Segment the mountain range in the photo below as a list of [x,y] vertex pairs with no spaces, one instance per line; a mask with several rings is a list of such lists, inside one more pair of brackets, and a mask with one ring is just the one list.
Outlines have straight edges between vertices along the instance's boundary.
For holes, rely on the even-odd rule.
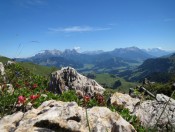
[[145,78],[147,78],[152,81],[163,83],[165,83],[171,80],[175,79],[174,75],[175,73],[175,53],[170,55],[165,57],[165,56],[157,58],[151,58],[146,60],[140,65],[136,68],[132,70],[126,70],[122,72],[116,71],[110,71],[114,74],[118,74],[118,76],[122,77],[129,81],[141,81]]
[[56,49],[52,50],[44,50],[44,51],[33,56],[28,58],[19,58],[16,60],[20,61],[31,62],[42,65],[49,66],[63,67],[64,66],[71,66],[83,72],[87,71],[104,72],[108,72],[112,70],[124,68],[130,69],[134,66],[141,64],[144,60],[151,58],[155,58],[155,57],[168,54],[168,52],[157,48],[158,49],[146,50],[140,49],[136,47],[130,47],[126,48],[117,48],[111,51],[104,51],[100,50],[96,51],[88,51],[80,53],[78,52],[74,49],[67,49],[63,51],[61,51]]
[[169,51],[163,50],[159,48],[153,48],[151,49],[141,49],[144,51],[149,54],[153,56],[158,57],[164,56],[169,54],[173,52]]

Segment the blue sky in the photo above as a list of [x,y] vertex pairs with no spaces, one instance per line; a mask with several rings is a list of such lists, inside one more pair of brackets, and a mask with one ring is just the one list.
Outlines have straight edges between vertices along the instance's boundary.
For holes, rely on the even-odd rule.
[[81,50],[79,51],[96,50],[103,50],[108,51],[117,48],[136,46],[140,48],[153,48],[158,47],[167,50],[175,50],[175,0],[0,0],[0,55],[11,57],[29,57],[43,50],[50,49],[48,50],[57,49],[62,50],[76,48]]

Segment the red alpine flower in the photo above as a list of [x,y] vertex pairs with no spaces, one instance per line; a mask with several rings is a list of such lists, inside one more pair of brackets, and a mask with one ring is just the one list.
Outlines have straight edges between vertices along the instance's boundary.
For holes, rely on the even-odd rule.
[[39,95],[31,95],[30,98],[31,100],[35,100],[41,96]]
[[96,97],[95,97],[98,103],[99,104],[103,105],[105,101],[103,95],[97,94]]
[[84,99],[85,103],[89,102],[90,100],[90,96],[86,95],[85,94]]
[[37,88],[39,86],[37,84],[33,84],[33,89]]
[[23,96],[19,96],[18,99],[18,104],[24,104],[26,100],[27,99]]

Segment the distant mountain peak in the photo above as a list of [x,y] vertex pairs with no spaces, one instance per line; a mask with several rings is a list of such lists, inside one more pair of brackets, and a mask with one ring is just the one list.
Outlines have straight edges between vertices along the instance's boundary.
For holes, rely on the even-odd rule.
[[163,50],[162,48],[149,48],[145,50],[151,51],[152,50],[156,51]]
[[61,56],[67,57],[71,57],[75,55],[76,55],[80,54],[74,49],[65,49]]
[[142,49],[143,51],[155,57],[159,57],[167,55],[171,53],[170,51],[167,51],[160,48],[150,48],[146,49]]
[[78,53],[76,49],[65,49],[63,53],[66,54],[66,53],[69,54],[74,54]]
[[134,46],[130,47],[126,48],[126,49],[131,50],[141,50],[137,47]]
[[55,49],[53,50],[45,50],[45,53],[48,53],[53,55],[57,55],[62,53],[62,51]]
[[116,48],[112,51],[119,50],[125,50],[130,51],[141,50],[137,47],[133,46],[132,47],[120,48]]
[[126,58],[124,59],[138,60],[138,61],[143,60],[154,57],[149,54],[143,51],[137,47],[133,46],[131,47],[121,48],[117,48],[110,52],[109,52],[112,56]]
[[52,56],[58,56],[62,54],[62,51],[55,49],[53,50],[44,50],[41,52],[35,55],[35,57],[40,57],[49,56],[47,57]]
[[92,51],[86,51],[82,52],[82,54],[95,55],[100,54],[104,52],[103,50],[96,50]]
[[37,58],[48,57],[46,58],[51,57],[60,57],[73,55],[77,55],[79,53],[74,49],[65,49],[64,51],[60,51],[60,50],[55,49],[53,50],[45,50],[42,52],[35,55],[34,57]]

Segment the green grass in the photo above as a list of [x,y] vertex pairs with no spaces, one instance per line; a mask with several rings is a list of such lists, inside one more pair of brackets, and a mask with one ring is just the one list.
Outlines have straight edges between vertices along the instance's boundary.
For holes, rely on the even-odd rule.
[[135,82],[128,82],[122,78],[121,79],[122,85],[119,87],[118,87],[117,91],[122,92],[128,93],[129,92],[129,88],[133,88],[136,87],[137,83]]
[[[135,87],[136,84],[134,83],[128,82],[122,78],[118,77],[111,76],[111,74],[106,73],[102,73],[100,74],[96,74],[96,76],[95,80],[102,85],[106,84],[105,85],[106,87],[104,88],[109,88],[113,89],[112,88],[116,90],[117,91],[124,92],[128,93],[129,88],[131,87]],[[48,75],[54,71],[58,70],[58,68],[54,67],[50,67],[38,65],[30,62],[16,62],[18,63],[22,66],[31,71],[32,73],[43,76],[50,76]],[[10,60],[9,58],[0,56],[0,62],[6,63],[9,59]],[[120,80],[121,84],[122,85],[116,88],[113,88],[114,83],[118,80]],[[86,67],[84,68],[90,69],[94,66],[93,65],[87,64],[83,66]],[[106,69],[100,69],[102,71]]]
[[[16,62],[19,64],[32,72],[32,73],[37,74],[43,76],[47,76],[54,71],[58,70],[58,68],[54,67],[50,67],[38,65],[33,63],[27,62]],[[11,59],[6,57],[0,56],[0,62],[4,63],[3,64],[7,63],[8,60],[12,60]]]
[[27,69],[28,69],[33,73],[38,75],[47,76],[51,73],[59,69],[55,67],[50,67],[38,65],[33,63],[27,62],[18,62],[19,64]]
[[95,66],[92,64],[84,64],[84,67],[82,68],[87,69],[91,69]]
[[9,60],[11,60],[11,59],[6,57],[0,56],[0,62],[5,63]]
[[[124,92],[128,93],[129,88],[137,86],[136,85],[136,83],[128,82],[122,78],[113,76],[111,74],[105,73],[101,73],[103,74],[96,74],[96,76],[95,80],[102,85],[105,84],[107,87],[104,88],[110,88],[112,89],[115,82],[115,81],[120,80],[121,82],[121,86],[118,87],[114,89],[114,90],[122,92]],[[47,76],[54,71],[59,70],[55,67],[51,67],[43,66],[35,64],[28,62],[19,62],[20,65],[28,69],[33,73],[35,74]],[[89,65],[87,65],[87,67],[92,67]]]
[[101,73],[103,74],[96,74],[96,78],[95,79],[99,84],[104,85],[104,83],[107,87],[105,88],[112,88],[115,82],[115,81],[120,80],[121,84],[122,85],[118,87],[117,86],[116,91],[124,92],[128,93],[129,89],[129,88],[137,86],[136,85],[136,83],[128,82],[124,79],[119,77],[116,77],[110,74],[106,73]]

